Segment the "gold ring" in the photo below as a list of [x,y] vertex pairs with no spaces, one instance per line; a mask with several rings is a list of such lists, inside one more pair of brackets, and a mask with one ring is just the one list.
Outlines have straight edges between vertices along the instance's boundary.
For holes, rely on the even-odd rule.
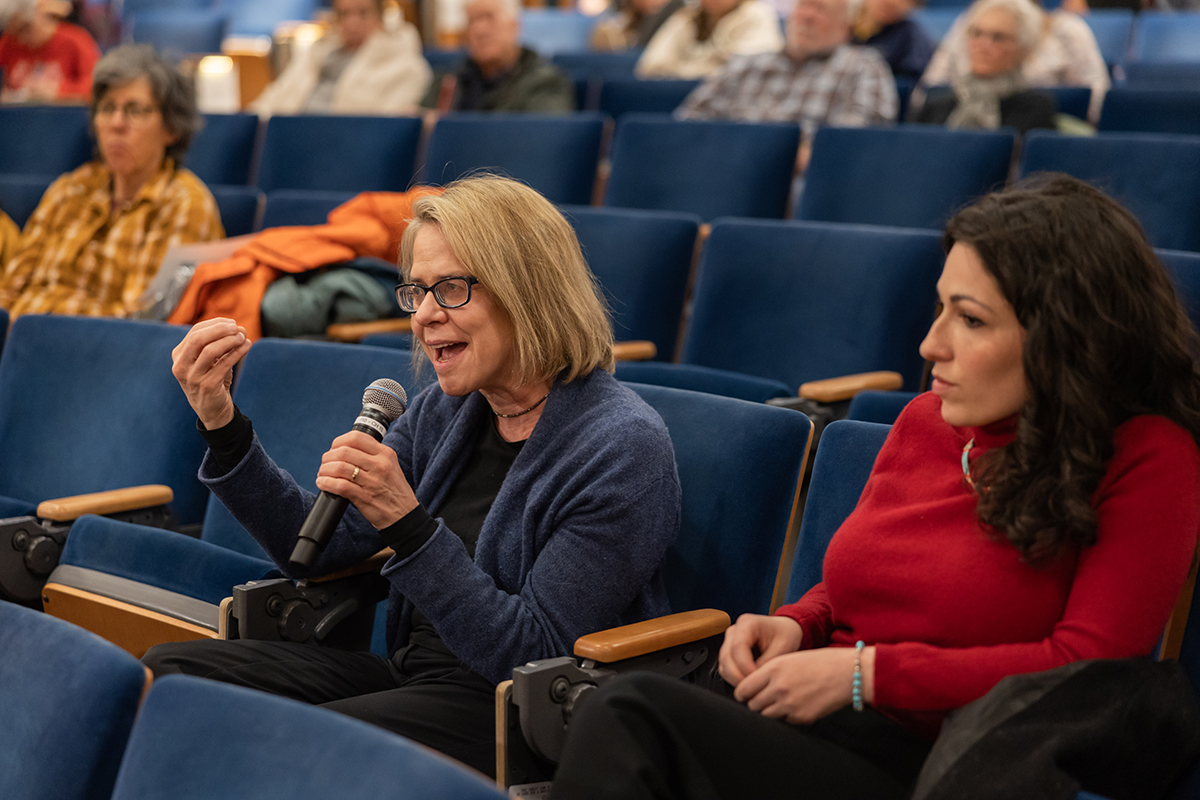
[[350,480],[352,483],[355,482],[360,472],[360,468],[356,466],[351,476]]

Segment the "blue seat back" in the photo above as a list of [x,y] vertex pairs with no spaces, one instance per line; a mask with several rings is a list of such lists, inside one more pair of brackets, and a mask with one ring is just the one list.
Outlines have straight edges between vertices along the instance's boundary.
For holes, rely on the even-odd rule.
[[1148,12],[1140,13],[1134,32],[1130,55],[1131,60],[1165,63],[1170,62],[1200,62],[1200,12]]
[[582,113],[568,116],[527,114],[459,113],[440,118],[432,133],[425,161],[422,184],[442,185],[474,172],[494,172],[523,181],[554,203],[587,204],[591,203],[605,120],[600,114]]
[[600,112],[619,120],[623,115],[635,113],[668,114],[674,111],[701,82],[697,80],[642,80],[631,77],[625,78],[605,78],[601,88],[598,108]]
[[89,131],[88,110],[80,106],[12,106],[0,108],[0,174],[45,176],[53,178],[76,168],[92,158],[93,144]]
[[458,49],[446,50],[434,48],[426,48],[423,52],[424,57],[433,71],[442,73],[453,72],[466,58],[466,50]]
[[258,229],[257,223],[259,214],[265,201],[265,197],[261,191],[255,187],[210,185],[209,188],[217,204],[224,230],[227,237],[239,236],[251,233]]
[[960,207],[1006,183],[1015,137],[1009,132],[954,131],[932,126],[903,126],[895,128],[821,128],[816,134],[804,187],[795,217],[803,220],[862,223],[939,230]]
[[770,378],[787,384],[793,391],[806,381],[874,370],[895,370],[903,376],[905,389],[916,390],[924,364],[917,350],[933,319],[937,281],[944,259],[938,232],[801,222],[721,221],[714,223],[697,275],[691,322],[685,340],[682,362]]
[[831,538],[856,505],[891,426],[848,420],[839,420],[831,423],[823,430],[815,458],[786,596],[788,604],[794,602],[821,580],[824,555]]
[[1200,89],[1173,89],[1115,87],[1106,94],[1098,127],[1099,131],[1133,131],[1199,135],[1200,131]]
[[860,392],[853,397],[847,411],[846,419],[890,425],[894,423],[899,414],[908,403],[918,395],[914,392],[894,392],[869,390]]
[[1065,87],[1052,87],[1042,90],[1049,92],[1054,96],[1058,112],[1082,119],[1087,119],[1092,93],[1090,87],[1063,86]]
[[284,226],[307,225],[317,225],[326,223],[328,215],[333,209],[355,196],[355,192],[313,191],[291,190],[284,189],[267,193],[260,229],[265,229]]
[[1127,9],[1093,9],[1083,17],[1091,29],[1095,38],[1101,54],[1105,61],[1109,66],[1124,62],[1129,49],[1134,21],[1133,12]]
[[707,608],[723,609],[733,617],[745,612],[768,613],[787,531],[794,512],[811,432],[811,421],[800,412],[727,398],[662,387],[633,384],[629,385],[663,417],[673,442],[682,490],[682,520],[679,534],[664,560],[663,573],[673,611]]
[[0,364],[0,494],[35,502],[52,498],[146,484],[164,484],[173,488],[175,512],[183,524],[200,521],[207,494],[196,475],[205,447],[195,429],[195,417],[171,371],[171,351],[181,340],[187,329],[163,324],[99,318],[30,315],[19,318],[11,329]]
[[615,376],[622,381],[669,387],[739,399],[757,403],[764,403],[770,399],[787,397],[794,394],[792,388],[781,381],[725,370],[687,364],[668,363],[660,361],[624,361],[616,363]]
[[47,188],[54,179],[54,176],[20,175],[6,175],[0,175],[0,208],[22,229],[36,208]]
[[337,797],[343,800],[364,800],[387,797],[397,800],[503,800],[504,794],[480,775],[427,748],[372,725],[326,709],[219,682],[174,675],[156,681],[147,696],[121,765],[112,800],[144,800],[148,798],[286,797],[295,800],[314,800]]
[[276,28],[281,22],[312,19],[322,4],[319,0],[220,0],[221,8],[231,15],[231,26],[230,35],[239,36],[274,36]]
[[625,52],[561,52],[554,55],[551,60],[560,69],[574,80],[597,80],[606,81],[614,79],[634,80],[634,70],[641,52],[633,51]]
[[179,59],[189,55],[221,52],[221,44],[229,30],[230,20],[228,15],[217,10],[183,9],[144,10],[129,17],[128,22],[132,39],[135,43],[149,44],[170,58]]
[[205,114],[204,125],[192,140],[184,164],[208,185],[248,185],[258,132],[258,117],[253,114]]
[[667,210],[696,214],[706,221],[723,215],[782,219],[785,212],[799,140],[798,125],[715,121],[676,121],[658,115],[626,115],[618,125],[612,154],[605,206]]
[[571,10],[551,9],[528,9],[523,11],[521,17],[521,43],[548,58],[557,53],[580,53],[589,50],[591,32],[597,18]]
[[404,191],[411,182],[422,123],[419,118],[390,117],[312,116],[275,116],[268,122],[257,185],[268,193],[277,189],[290,189],[357,192],[368,191]]
[[1200,253],[1162,250],[1155,251],[1170,273],[1175,285],[1177,295],[1184,306],[1194,327],[1200,332]]
[[1130,88],[1147,88],[1184,89],[1195,88],[1200,82],[1200,62],[1193,63],[1183,62],[1158,63],[1150,62],[1129,62],[1124,65],[1126,77],[1124,86]]
[[87,631],[46,614],[0,600],[0,708],[4,708],[4,723],[0,727],[0,796],[28,800],[109,800],[120,762],[148,676],[140,663],[126,652]]
[[199,10],[210,8],[217,4],[212,0],[123,0],[120,10],[124,18],[145,11],[149,11],[166,9]]
[[[363,391],[376,378],[392,378],[410,391],[412,386],[410,354],[396,349],[333,343],[268,338],[255,342],[245,358],[234,389],[235,403],[252,421],[256,434],[275,463],[290,473],[303,488],[315,492],[315,480],[322,457],[334,439],[350,430],[360,410]],[[209,500],[201,539],[260,559],[266,554],[215,497]]]
[[659,360],[672,360],[676,349],[688,277],[693,259],[700,222],[699,217],[681,213],[568,206],[562,209],[575,230],[585,259],[603,289],[612,311],[615,340],[650,340],[656,345]]
[[940,42],[966,6],[960,6],[954,7],[934,7],[930,6],[915,9],[910,15],[929,35],[936,42]]
[[1064,172],[1097,185],[1130,210],[1140,221],[1153,245],[1157,247],[1193,251],[1200,250],[1200,182],[1194,179],[1200,172],[1200,138],[1195,137],[1149,134],[1104,134],[1089,138],[1065,137],[1034,131],[1027,136],[1021,159],[1021,176],[1042,171]]

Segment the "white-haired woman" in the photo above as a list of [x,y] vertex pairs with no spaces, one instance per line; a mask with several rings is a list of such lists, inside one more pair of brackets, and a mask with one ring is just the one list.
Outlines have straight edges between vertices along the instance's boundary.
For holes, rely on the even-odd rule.
[[[153,647],[143,659],[158,674],[181,672],[245,685],[319,704],[408,736],[489,774],[495,766],[494,688],[524,662],[569,654],[575,639],[585,633],[658,615],[668,608],[658,567],[680,524],[680,490],[670,438],[658,414],[613,378],[612,329],[571,227],[557,210],[534,190],[510,180],[489,177],[465,180],[417,200],[401,245],[400,306],[413,312],[414,335],[439,382],[415,397],[381,442],[356,431],[336,438],[319,471],[316,487],[347,498],[352,504],[314,568],[317,573],[338,570],[389,546],[395,551],[381,572],[390,582],[388,657],[289,643],[222,641],[191,642]],[[197,324],[175,351],[175,372],[211,444],[199,476],[284,570],[313,497],[271,461],[229,396],[229,371],[251,345],[231,319]]]
[[924,103],[912,116],[914,122],[941,124],[953,129],[991,129],[1010,127],[1022,133],[1034,128],[1054,128],[1056,108],[1055,98],[1048,93],[1030,89],[1022,67],[1037,44],[1042,30],[1042,14],[1026,0],[979,0],[968,11],[969,22],[966,29],[968,70],[952,75],[950,87],[939,87],[930,91]]
[[[1040,19],[1040,34],[1021,65],[1022,72],[1029,86],[1041,88],[1063,86],[1091,87],[1092,93],[1088,114],[1089,121],[1095,123],[1098,119],[1104,95],[1112,85],[1108,70],[1094,35],[1086,22],[1077,14],[1061,9],[1046,14],[1037,0],[1022,0]],[[968,29],[976,9],[973,5],[960,15],[942,40],[920,82],[914,101],[919,100],[919,92],[923,88],[953,84],[955,77],[970,71]]]

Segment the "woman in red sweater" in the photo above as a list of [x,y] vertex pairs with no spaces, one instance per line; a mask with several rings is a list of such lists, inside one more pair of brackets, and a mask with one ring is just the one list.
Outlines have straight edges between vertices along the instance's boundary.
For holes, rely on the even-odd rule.
[[942,308],[920,350],[934,364],[932,388],[904,409],[881,451],[857,506],[830,542],[821,583],[773,616],[743,615],[727,630],[719,667],[737,702],[658,675],[635,674],[610,683],[586,705],[573,724],[551,797],[564,798],[906,797],[946,713],[984,695],[1005,675],[1041,671],[1081,659],[1143,657],[1153,649],[1186,576],[1200,529],[1200,383],[1197,336],[1135,218],[1102,193],[1070,177],[1042,175],[960,211],[945,230],[947,258],[937,289]]

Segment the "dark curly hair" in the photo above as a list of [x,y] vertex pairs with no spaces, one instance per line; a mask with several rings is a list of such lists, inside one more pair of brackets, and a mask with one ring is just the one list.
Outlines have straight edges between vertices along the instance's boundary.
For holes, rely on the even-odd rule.
[[943,239],[947,253],[956,242],[972,246],[1026,330],[1022,361],[1031,396],[1020,412],[1015,442],[980,456],[979,520],[1013,544],[1031,564],[1051,559],[1068,546],[1086,547],[1096,542],[1097,520],[1091,500],[1114,452],[1113,433],[1120,424],[1139,414],[1161,415],[1179,424],[1200,442],[1200,340],[1176,296],[1172,281],[1134,216],[1096,188],[1067,175],[1048,173],[1034,176],[963,209],[947,225]]

